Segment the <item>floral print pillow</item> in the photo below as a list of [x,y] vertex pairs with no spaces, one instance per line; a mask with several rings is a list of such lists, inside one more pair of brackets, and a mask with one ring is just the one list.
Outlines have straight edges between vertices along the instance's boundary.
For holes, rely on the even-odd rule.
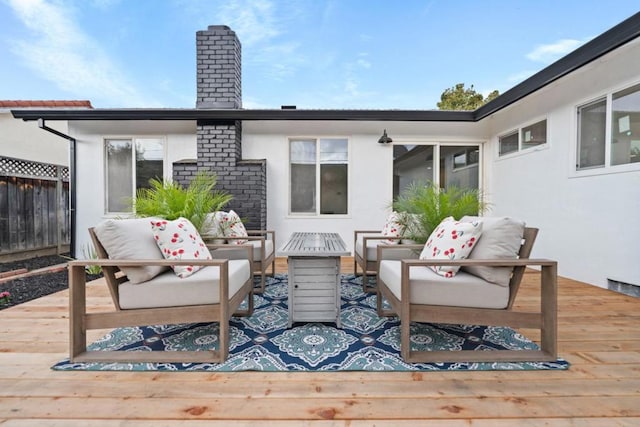
[[[239,216],[231,209],[227,214],[221,217],[220,222],[220,227],[223,231],[225,237],[247,237],[248,234]],[[230,243],[239,245],[244,244],[248,241],[247,240],[239,239],[233,239],[228,241]]]
[[[387,217],[385,225],[382,231],[382,235],[388,237],[400,237],[404,232],[404,226],[400,222],[400,217],[397,212],[393,212]],[[388,244],[398,244],[400,241],[400,239],[387,239],[382,241],[383,243]]]
[[[151,225],[153,236],[165,259],[174,260],[187,259],[208,260],[212,258],[208,249],[193,224],[187,218],[178,218],[177,220],[171,221],[160,219],[155,219],[151,221]],[[186,278],[202,268],[202,266],[192,265],[171,266],[176,275],[181,278]]]
[[[482,221],[464,222],[456,221],[452,216],[444,219],[432,233],[426,243],[419,259],[426,260],[449,259],[454,260],[466,259],[481,236],[482,232]],[[444,277],[450,278],[455,276],[460,267],[456,266],[432,266],[431,269],[438,274]]]

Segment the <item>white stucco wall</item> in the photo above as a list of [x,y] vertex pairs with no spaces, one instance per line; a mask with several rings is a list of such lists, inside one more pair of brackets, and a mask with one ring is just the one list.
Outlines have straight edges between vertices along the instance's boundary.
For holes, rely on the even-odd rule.
[[166,154],[164,166],[165,177],[172,177],[172,163],[179,160],[196,159],[196,146],[195,123],[181,121],[177,122],[169,121],[164,122],[154,121],[103,121],[99,122],[89,121],[70,122],[70,134],[77,139],[77,174],[78,178],[76,189],[77,204],[76,235],[76,256],[82,257],[82,249],[89,246],[90,240],[87,230],[109,216],[105,214],[105,168],[103,142],[105,138],[129,137],[160,136],[166,139]]
[[[604,287],[609,279],[640,285],[640,221],[640,164],[576,173],[577,116],[576,107],[612,92],[640,83],[640,42],[634,42],[579,70],[485,120],[490,123],[491,137],[485,151],[487,182],[494,208],[492,214],[513,216],[524,219],[529,225],[541,228],[532,256],[557,259],[560,275]],[[498,157],[497,136],[513,129],[529,124],[547,118],[549,140],[546,147],[510,156]]]
[[[24,160],[65,166],[69,166],[69,141],[39,128],[37,122],[26,122],[20,119],[14,119],[10,109],[0,109],[0,152],[2,156]],[[52,122],[46,124],[63,133],[67,133],[67,122]]]
[[[336,232],[340,234],[350,250],[353,249],[353,230],[380,230],[390,209],[392,196],[393,146],[381,145],[377,143],[384,127],[395,143],[406,144],[445,142],[476,143],[481,142],[478,135],[484,134],[484,124],[474,123],[407,123],[389,122],[385,123],[363,122],[309,122],[305,121],[285,122],[257,122],[243,123],[243,159],[267,159],[267,227],[276,231],[278,250],[293,232],[304,231]],[[314,217],[288,215],[289,183],[289,163],[288,140],[293,137],[347,137],[350,145],[349,174],[349,215],[343,215]]]

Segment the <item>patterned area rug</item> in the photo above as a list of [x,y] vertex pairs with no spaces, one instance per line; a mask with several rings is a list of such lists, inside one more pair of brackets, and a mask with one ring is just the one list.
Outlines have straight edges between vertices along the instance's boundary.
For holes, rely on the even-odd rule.
[[[230,354],[226,362],[221,364],[211,363],[71,363],[65,359],[51,368],[58,370],[210,371],[394,371],[473,370],[506,370],[567,369],[570,363],[560,359],[556,362],[485,363],[405,363],[400,356],[399,318],[379,318],[376,313],[376,295],[363,293],[361,278],[343,274],[341,284],[341,330],[331,323],[296,323],[288,329],[287,275],[278,274],[275,278],[269,278],[265,293],[254,297],[255,313],[249,318],[232,318],[231,326]],[[118,328],[89,346],[89,350],[114,349],[125,351],[178,350],[203,350],[217,347],[218,323],[203,324],[164,325]],[[414,324],[412,328],[412,344],[416,349],[447,350],[474,349],[480,351],[490,351],[494,349],[537,349],[536,344],[509,328],[465,325],[448,325]]]

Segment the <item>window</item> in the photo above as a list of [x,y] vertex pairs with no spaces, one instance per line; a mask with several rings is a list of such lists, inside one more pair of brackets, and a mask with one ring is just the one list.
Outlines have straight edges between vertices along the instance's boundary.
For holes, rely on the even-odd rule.
[[432,145],[412,144],[393,144],[393,199],[397,198],[401,192],[413,183],[432,182],[442,188],[453,186],[460,188],[478,189],[480,184],[480,169],[479,165],[480,153],[480,145],[454,145],[436,144]]
[[613,94],[612,99],[611,126],[612,126],[611,143],[611,166],[640,162],[640,84],[631,88]]
[[453,168],[454,170],[478,164],[479,158],[479,147],[470,147],[463,150],[453,155]]
[[529,149],[541,145],[546,144],[547,140],[547,121],[546,119],[524,127],[520,129],[512,131],[504,135],[499,137],[499,155],[501,156],[520,151]]
[[348,140],[343,138],[327,138],[325,139],[298,139],[290,140],[290,214],[323,215],[348,214]]
[[578,121],[576,170],[581,170],[610,167],[640,163],[640,85],[636,85],[614,93],[595,101],[577,108]]
[[137,189],[149,187],[150,178],[163,179],[164,144],[162,139],[156,138],[135,138],[133,139],[111,139],[105,140],[106,181],[106,212],[131,212],[131,201]]
[[605,162],[605,144],[606,122],[606,99],[602,99],[578,108],[578,162],[576,166],[578,170],[604,166]]

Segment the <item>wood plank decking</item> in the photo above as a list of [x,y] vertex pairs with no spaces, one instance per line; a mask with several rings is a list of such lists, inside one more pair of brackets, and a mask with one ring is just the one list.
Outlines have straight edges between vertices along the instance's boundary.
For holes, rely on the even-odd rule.
[[[64,291],[14,307],[0,311],[0,427],[47,426],[178,426],[183,425],[235,427],[253,425],[268,426],[407,426],[430,425],[449,427],[470,426],[636,426],[640,425],[640,299],[560,278],[559,285],[559,352],[573,364],[568,371],[388,373],[258,373],[58,372],[50,370],[50,366],[68,355],[68,292]],[[526,274],[515,305],[526,307],[539,302],[537,285],[533,284],[534,272]],[[111,304],[106,286],[97,281],[89,285],[89,304],[98,307]],[[353,272],[353,259],[347,257],[343,259],[343,272]],[[286,262],[279,258],[276,270],[286,273]],[[103,333],[93,331],[89,339],[97,338]],[[524,331],[532,339],[538,338]]]

